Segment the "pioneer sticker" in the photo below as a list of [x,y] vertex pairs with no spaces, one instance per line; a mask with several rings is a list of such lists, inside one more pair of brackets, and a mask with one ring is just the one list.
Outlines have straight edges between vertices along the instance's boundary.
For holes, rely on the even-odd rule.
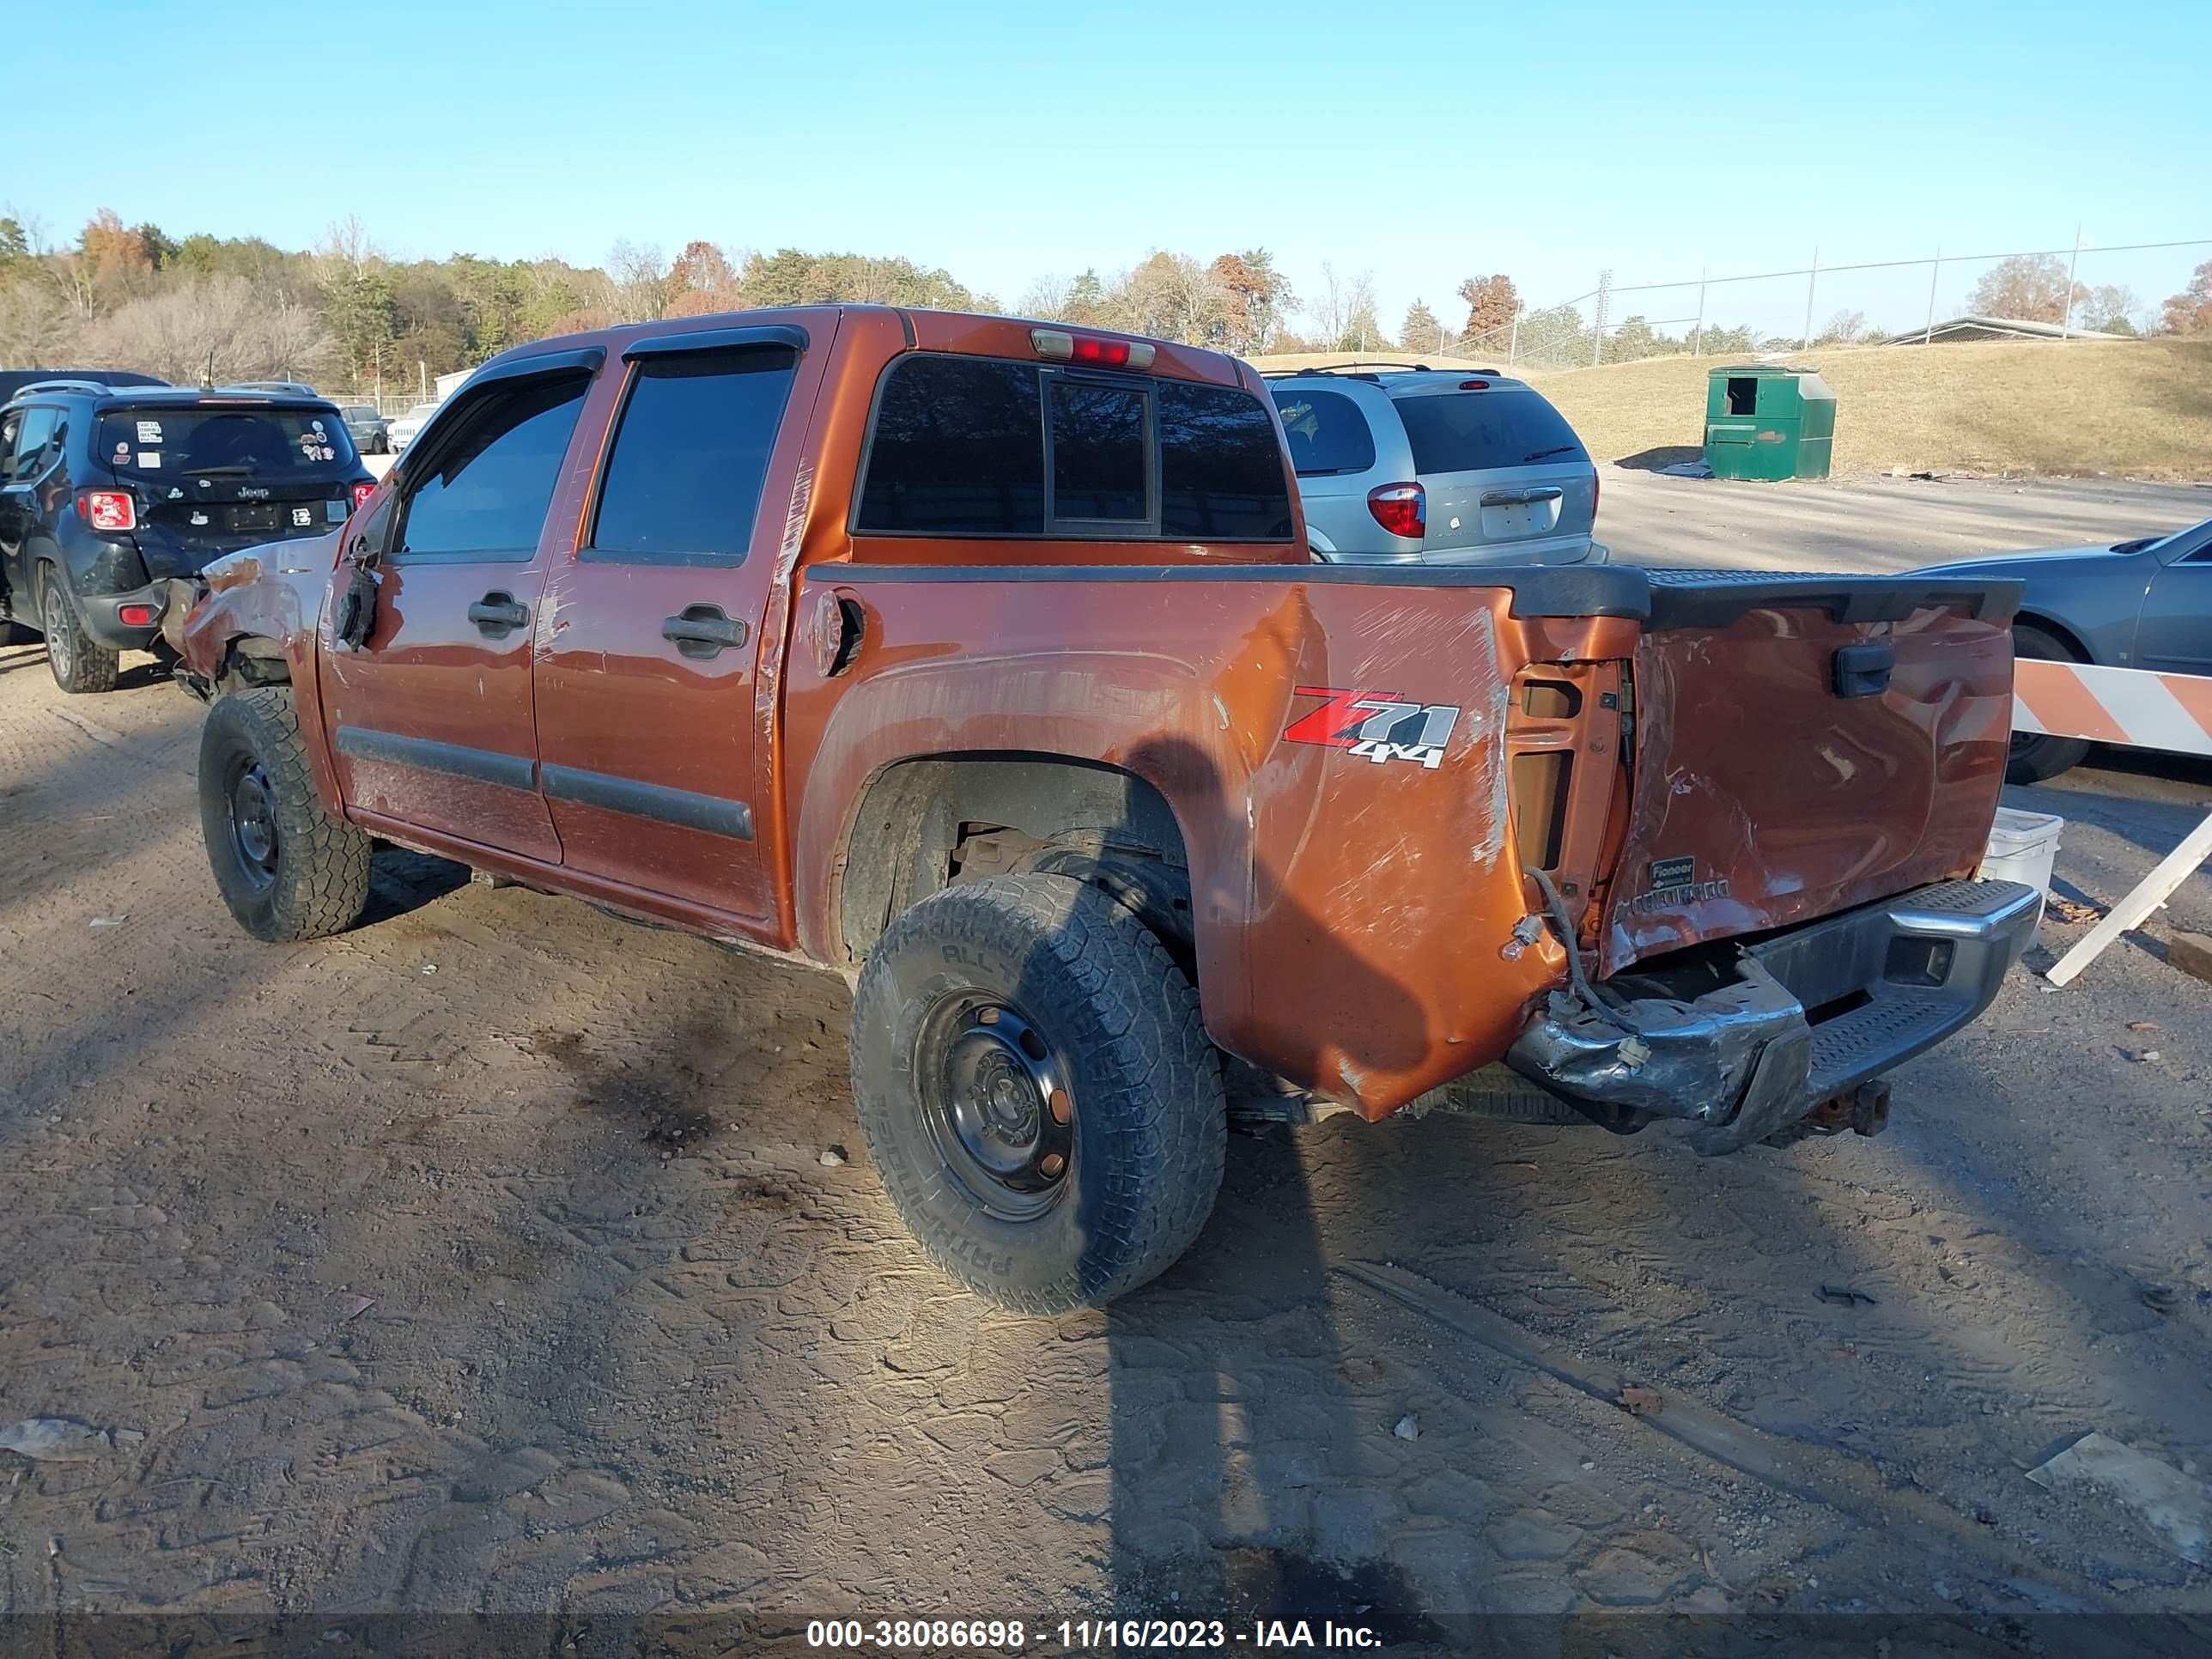
[[1323,687],[1298,687],[1296,696],[1324,699],[1322,705],[1293,721],[1282,734],[1286,740],[1340,749],[1377,764],[1395,760],[1411,762],[1431,770],[1440,769],[1446,746],[1462,710],[1456,705],[1414,703],[1401,700],[1395,692]]
[[1695,858],[1683,856],[1653,860],[1648,866],[1647,890],[1630,900],[1629,908],[1632,914],[1647,915],[1661,910],[1683,908],[1698,902],[1730,896],[1730,884],[1725,878],[1698,882]]

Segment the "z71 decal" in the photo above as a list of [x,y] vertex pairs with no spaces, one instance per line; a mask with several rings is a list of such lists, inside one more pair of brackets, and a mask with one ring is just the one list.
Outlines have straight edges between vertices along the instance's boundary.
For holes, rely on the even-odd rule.
[[1440,768],[1447,744],[1462,710],[1458,705],[1413,703],[1399,700],[1397,693],[1323,687],[1298,687],[1296,696],[1324,699],[1322,706],[1293,721],[1282,734],[1286,740],[1345,750],[1355,756],[1379,763],[1396,760],[1411,762],[1431,770]]

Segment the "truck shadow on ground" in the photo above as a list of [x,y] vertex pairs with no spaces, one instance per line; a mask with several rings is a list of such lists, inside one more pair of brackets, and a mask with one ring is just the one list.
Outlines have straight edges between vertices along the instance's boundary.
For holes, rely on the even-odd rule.
[[[1386,1468],[1352,1405],[1353,1371],[1374,1361],[1347,1352],[1334,1317],[1335,1300],[1302,1162],[1283,1131],[1267,1125],[1231,1134],[1224,1189],[1212,1222],[1191,1254],[1156,1286],[1109,1308],[1112,1467],[1112,1583],[1117,1612],[1156,1619],[1225,1618],[1236,1630],[1259,1618],[1364,1623],[1392,1644],[1437,1641],[1443,1634],[1423,1609],[1437,1602],[1382,1551],[1377,1508],[1358,1490],[1361,1478]],[[1304,983],[1317,990],[1309,1047],[1285,1067],[1305,1078],[1387,1072],[1415,1064],[1428,1035],[1408,991],[1361,956],[1356,940],[1305,911],[1284,874],[1257,865],[1217,878],[1231,891],[1191,893],[1194,913],[1242,913],[1248,895],[1270,939],[1297,941]],[[1251,823],[1249,801],[1228,799],[1212,758],[1190,742],[1162,739],[1131,754],[1130,769],[1169,787],[1183,814],[1224,823]]]

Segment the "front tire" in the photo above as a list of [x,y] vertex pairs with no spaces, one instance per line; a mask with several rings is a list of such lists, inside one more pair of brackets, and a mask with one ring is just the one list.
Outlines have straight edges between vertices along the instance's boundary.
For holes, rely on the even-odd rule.
[[86,694],[114,690],[118,678],[119,653],[98,645],[83,629],[62,576],[50,566],[45,566],[40,581],[40,622],[45,635],[49,668],[57,684],[65,694]]
[[198,787],[204,835],[216,883],[234,918],[247,933],[269,942],[298,942],[341,933],[358,921],[369,896],[369,837],[326,808],[314,787],[289,686],[279,685],[231,693],[216,699],[205,720],[199,757]]
[[[2030,784],[2046,781],[2078,765],[2086,758],[2091,745],[2087,740],[2059,736],[2014,732],[2010,740],[2006,781],[2014,784]],[[2013,629],[2015,659],[2073,662],[2081,659],[2058,638],[2033,625],[2019,624]]]
[[1222,1177],[1227,1124],[1219,1060],[1200,1025],[1196,994],[1158,938],[1102,890],[1058,876],[1024,875],[966,882],[929,896],[896,920],[870,952],[854,997],[851,1050],[853,1087],[861,1132],[890,1200],[928,1255],[988,1300],[1021,1312],[1049,1315],[1102,1304],[1157,1277],[1194,1242],[1212,1210]]

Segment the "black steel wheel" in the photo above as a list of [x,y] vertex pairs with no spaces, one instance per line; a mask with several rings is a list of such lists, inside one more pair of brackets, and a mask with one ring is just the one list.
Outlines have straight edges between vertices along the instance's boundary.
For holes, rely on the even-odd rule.
[[969,989],[945,994],[923,1018],[916,1038],[915,1082],[924,1118],[949,1171],[986,1212],[1010,1220],[1029,1220],[1048,1208],[1068,1191],[1075,1146],[1073,1100],[1061,1062],[1034,1022],[1005,1000]]
[[1099,888],[1063,876],[1027,874],[965,882],[927,897],[896,920],[870,951],[854,997],[852,1044],[854,1091],[862,1133],[890,1198],[930,1257],[981,1295],[1017,1310],[1049,1315],[1103,1304],[1151,1280],[1180,1257],[1203,1229],[1222,1179],[1226,1122],[1220,1063],[1200,1023],[1196,994],[1166,949],[1131,910]]
[[276,943],[320,938],[349,928],[359,919],[368,895],[370,845],[363,832],[328,810],[315,790],[289,684],[225,694],[210,708],[202,737],[198,779],[204,837],[216,884],[236,921],[253,936]]

